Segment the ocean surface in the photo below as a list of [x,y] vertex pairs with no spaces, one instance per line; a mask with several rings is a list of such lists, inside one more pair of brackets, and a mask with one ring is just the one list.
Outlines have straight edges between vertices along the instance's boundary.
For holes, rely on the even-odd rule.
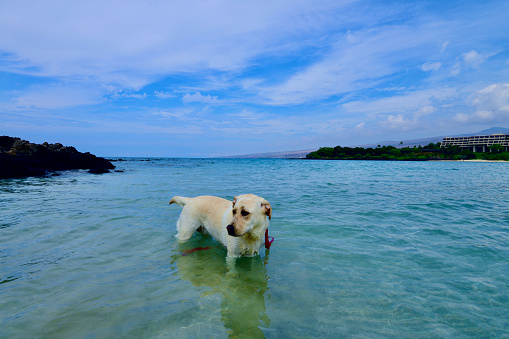
[[[232,337],[263,338],[384,338],[509,338],[509,163],[264,160],[203,159],[137,159],[114,162],[121,172],[99,175],[78,171],[63,172],[60,176],[6,180],[0,180],[0,338],[103,338],[126,337],[161,338],[223,338]],[[226,251],[210,238],[197,234],[186,244],[178,244],[175,238],[180,207],[167,204],[172,196],[214,195],[229,199],[243,193],[254,193],[267,199],[274,208],[268,233],[276,239],[271,248],[257,257],[236,259],[236,272],[227,270]],[[200,247],[208,249],[185,253]]]

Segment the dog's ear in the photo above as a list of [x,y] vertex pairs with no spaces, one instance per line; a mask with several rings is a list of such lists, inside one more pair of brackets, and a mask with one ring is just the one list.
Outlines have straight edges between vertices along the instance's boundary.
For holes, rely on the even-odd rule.
[[264,199],[263,198],[261,202],[262,212],[263,210],[268,217],[270,221],[271,219],[272,209],[270,203]]
[[232,207],[235,207],[236,202],[237,204],[237,198],[239,197],[236,196],[233,198]]

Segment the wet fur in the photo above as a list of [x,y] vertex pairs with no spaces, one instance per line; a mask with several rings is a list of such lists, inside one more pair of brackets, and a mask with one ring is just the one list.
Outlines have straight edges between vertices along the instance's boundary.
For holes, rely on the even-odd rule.
[[191,238],[196,230],[211,235],[227,249],[229,257],[252,256],[257,255],[264,242],[264,233],[268,226],[272,211],[270,204],[264,198],[251,194],[235,196],[233,201],[211,196],[202,196],[191,198],[176,196],[171,199],[170,205],[174,203],[183,207],[177,226],[179,241],[185,241]]

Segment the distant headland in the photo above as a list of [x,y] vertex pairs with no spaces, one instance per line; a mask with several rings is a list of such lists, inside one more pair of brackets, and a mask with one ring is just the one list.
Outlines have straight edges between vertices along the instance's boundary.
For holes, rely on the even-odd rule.
[[353,148],[337,146],[335,147],[323,147],[316,151],[309,153],[305,159],[336,160],[382,160],[405,161],[451,160],[481,160],[504,161],[509,161],[509,152],[505,151],[503,146],[497,144],[487,147],[485,152],[477,152],[454,145],[448,145],[443,148],[440,142],[435,144],[431,143],[423,147],[422,146],[410,148],[410,147],[397,148],[393,146],[379,146],[375,148],[367,148],[357,147]]
[[64,146],[60,143],[50,144],[46,142],[42,144],[36,144],[19,138],[6,136],[0,136],[0,179],[15,178],[20,178],[32,176],[43,176],[58,171],[78,169],[88,169],[90,173],[98,174],[102,173],[106,173],[115,168],[108,160],[91,154],[78,152],[74,147],[68,146]]
[[444,137],[442,142],[434,143],[430,143],[425,147],[420,146],[397,148],[393,146],[381,146],[379,145],[375,148],[364,148],[358,147],[354,148],[335,146],[337,147],[323,147],[316,151],[309,153],[305,158],[310,159],[356,160],[411,160],[415,161],[424,160],[478,160],[509,161],[509,134],[499,133],[488,135],[481,135],[454,137]]

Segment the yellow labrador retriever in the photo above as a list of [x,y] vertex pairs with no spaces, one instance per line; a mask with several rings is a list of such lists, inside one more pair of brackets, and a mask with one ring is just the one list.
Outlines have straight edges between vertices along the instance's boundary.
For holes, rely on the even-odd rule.
[[202,196],[191,198],[176,196],[172,198],[169,204],[174,203],[184,208],[177,223],[177,237],[181,242],[190,239],[194,232],[198,231],[212,236],[228,250],[228,257],[253,256],[257,255],[264,241],[264,235],[268,226],[272,211],[270,203],[263,198],[252,194],[247,194],[234,197],[233,202],[222,198],[210,196]]

